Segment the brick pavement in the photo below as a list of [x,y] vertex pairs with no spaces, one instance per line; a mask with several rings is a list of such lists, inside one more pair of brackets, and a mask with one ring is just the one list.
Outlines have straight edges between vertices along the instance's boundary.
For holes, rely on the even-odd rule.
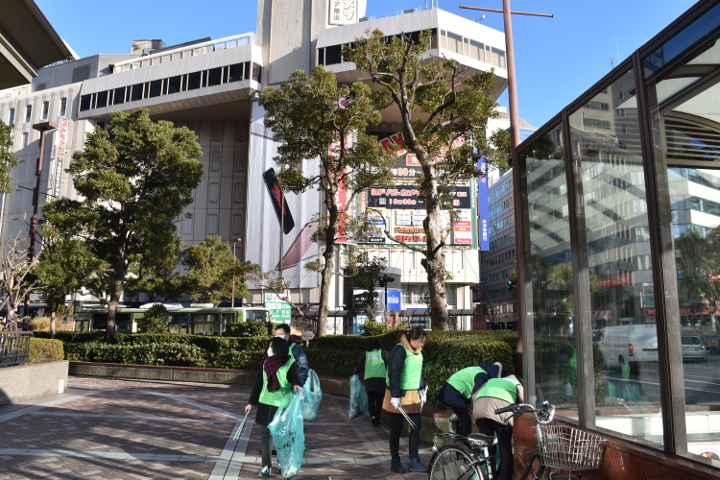
[[[247,386],[150,381],[88,377],[69,377],[68,392],[37,405],[0,407],[0,480],[75,479],[109,480],[180,479],[234,480],[256,478],[260,468],[259,428],[250,417],[241,436],[235,438],[251,388]],[[387,428],[371,426],[367,415],[348,423],[347,418],[348,399],[324,395],[316,422],[305,422],[305,463],[295,479],[425,479],[427,474],[394,475],[389,470],[389,453]],[[423,448],[420,456],[427,464],[429,449]],[[407,459],[404,440],[401,444],[401,456]]]

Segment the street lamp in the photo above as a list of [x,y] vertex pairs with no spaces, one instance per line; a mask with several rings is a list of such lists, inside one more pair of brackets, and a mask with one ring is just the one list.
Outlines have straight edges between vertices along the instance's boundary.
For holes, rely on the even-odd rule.
[[40,131],[40,152],[36,170],[36,184],[33,195],[33,215],[30,228],[30,242],[28,254],[28,263],[32,263],[34,258],[35,240],[37,229],[37,219],[39,204],[39,196],[43,165],[45,138],[46,132],[57,129],[57,124],[50,122],[44,122],[42,123],[34,124],[32,129]]
[[233,275],[232,280],[231,305],[234,309],[235,293],[235,273],[236,251],[236,243],[241,241],[241,238],[234,238],[229,240],[233,246]]

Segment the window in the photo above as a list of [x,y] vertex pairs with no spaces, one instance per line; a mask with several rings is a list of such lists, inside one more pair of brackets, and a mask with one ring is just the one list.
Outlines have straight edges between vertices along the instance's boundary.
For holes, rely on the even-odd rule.
[[20,182],[24,179],[25,173],[25,167],[26,163],[24,161],[19,163],[17,171],[17,178]]
[[220,85],[222,80],[222,68],[219,67],[208,70],[208,86]]
[[150,82],[149,98],[159,97],[162,93],[162,80],[155,80]]
[[90,109],[91,108],[91,104],[92,96],[89,94],[85,95],[82,95],[80,101],[80,111],[85,111]]
[[68,98],[65,97],[61,98],[60,103],[59,115],[62,116],[66,115],[67,99]]
[[228,82],[234,82],[243,80],[244,66],[243,62],[238,64],[234,64],[229,66],[229,75]]
[[14,203],[14,208],[16,209],[20,209],[22,205],[22,190],[18,190],[15,192]]
[[239,204],[243,203],[244,197],[244,185],[241,183],[237,183],[234,185],[233,192],[233,202]]
[[103,92],[98,92],[96,95],[96,107],[94,108],[102,108],[107,106],[108,102],[108,92],[106,91],[101,91]]
[[220,185],[217,183],[212,183],[209,185],[208,196],[209,203],[218,203],[219,201]]
[[182,84],[181,80],[183,76],[176,76],[168,79],[168,85],[167,92],[168,94],[172,94],[177,93],[181,91]]
[[30,133],[26,132],[22,134],[22,148],[27,148],[29,144],[29,134]]
[[187,81],[187,90],[192,90],[200,88],[201,74],[201,72],[195,72],[188,74]]
[[186,235],[192,235],[193,231],[193,219],[191,218],[185,218],[183,221],[183,234]]
[[210,214],[207,218],[207,234],[210,235],[216,235],[218,231],[218,216],[215,214]]
[[14,238],[16,238],[19,232],[19,220],[17,219],[13,219],[11,225],[11,230],[13,239]]
[[32,111],[32,105],[26,105],[25,112],[25,118],[24,122],[27,123],[31,121]]
[[131,87],[132,88],[131,95],[131,101],[138,101],[143,99],[143,96],[144,84],[140,83],[142,84],[136,84]]
[[342,54],[342,45],[336,45],[330,46],[325,48],[325,61],[324,65],[330,65],[337,64],[341,63],[342,59],[341,52]]
[[232,235],[236,236],[237,235],[241,235],[242,233],[243,221],[243,216],[240,214],[235,214],[234,216],[233,214],[232,227]]
[[216,150],[212,152],[211,157],[210,166],[210,170],[213,172],[219,172],[221,168],[221,162],[222,156],[221,152]]
[[8,124],[12,124],[14,123],[15,115],[15,108],[10,108],[9,113],[9,117]]
[[44,101],[42,104],[41,119],[46,120],[48,119],[49,109],[49,101]]
[[117,88],[114,90],[113,99],[113,105],[125,104],[126,87],[119,87],[121,88]]
[[485,61],[485,45],[481,43],[475,41],[470,39],[470,47],[469,56],[476,60]]

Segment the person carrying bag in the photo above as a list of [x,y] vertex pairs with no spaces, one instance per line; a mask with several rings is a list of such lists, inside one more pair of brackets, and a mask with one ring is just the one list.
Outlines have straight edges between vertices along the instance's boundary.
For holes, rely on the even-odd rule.
[[272,421],[278,409],[289,405],[293,398],[292,391],[302,391],[302,383],[298,373],[297,363],[289,350],[288,342],[280,337],[274,337],[269,343],[266,357],[256,379],[248,404],[245,408],[246,413],[250,412],[254,406],[258,407],[255,422],[261,426],[262,454],[262,469],[259,476],[266,477],[271,476],[272,448],[272,436],[268,426]]
[[386,388],[388,352],[383,349],[378,338],[373,336],[369,341],[366,351],[354,369],[353,375],[358,374],[364,370],[364,384],[367,394],[369,402],[369,409],[372,425],[380,425],[380,419],[383,400]]

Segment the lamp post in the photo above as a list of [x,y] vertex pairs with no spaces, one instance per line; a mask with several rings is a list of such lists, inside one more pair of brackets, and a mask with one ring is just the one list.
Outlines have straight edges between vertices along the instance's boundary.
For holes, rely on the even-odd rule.
[[234,238],[229,240],[233,246],[233,270],[232,285],[232,289],[231,296],[232,294],[231,303],[231,307],[234,307],[235,299],[235,274],[236,252],[236,243],[241,241],[241,238]]
[[42,123],[34,124],[32,129],[40,131],[40,151],[36,169],[36,185],[33,194],[33,214],[30,229],[30,243],[28,253],[28,263],[32,263],[34,258],[35,240],[37,229],[37,220],[39,204],[39,198],[40,188],[43,166],[45,140],[46,132],[56,129],[57,125],[51,122],[44,122]]

